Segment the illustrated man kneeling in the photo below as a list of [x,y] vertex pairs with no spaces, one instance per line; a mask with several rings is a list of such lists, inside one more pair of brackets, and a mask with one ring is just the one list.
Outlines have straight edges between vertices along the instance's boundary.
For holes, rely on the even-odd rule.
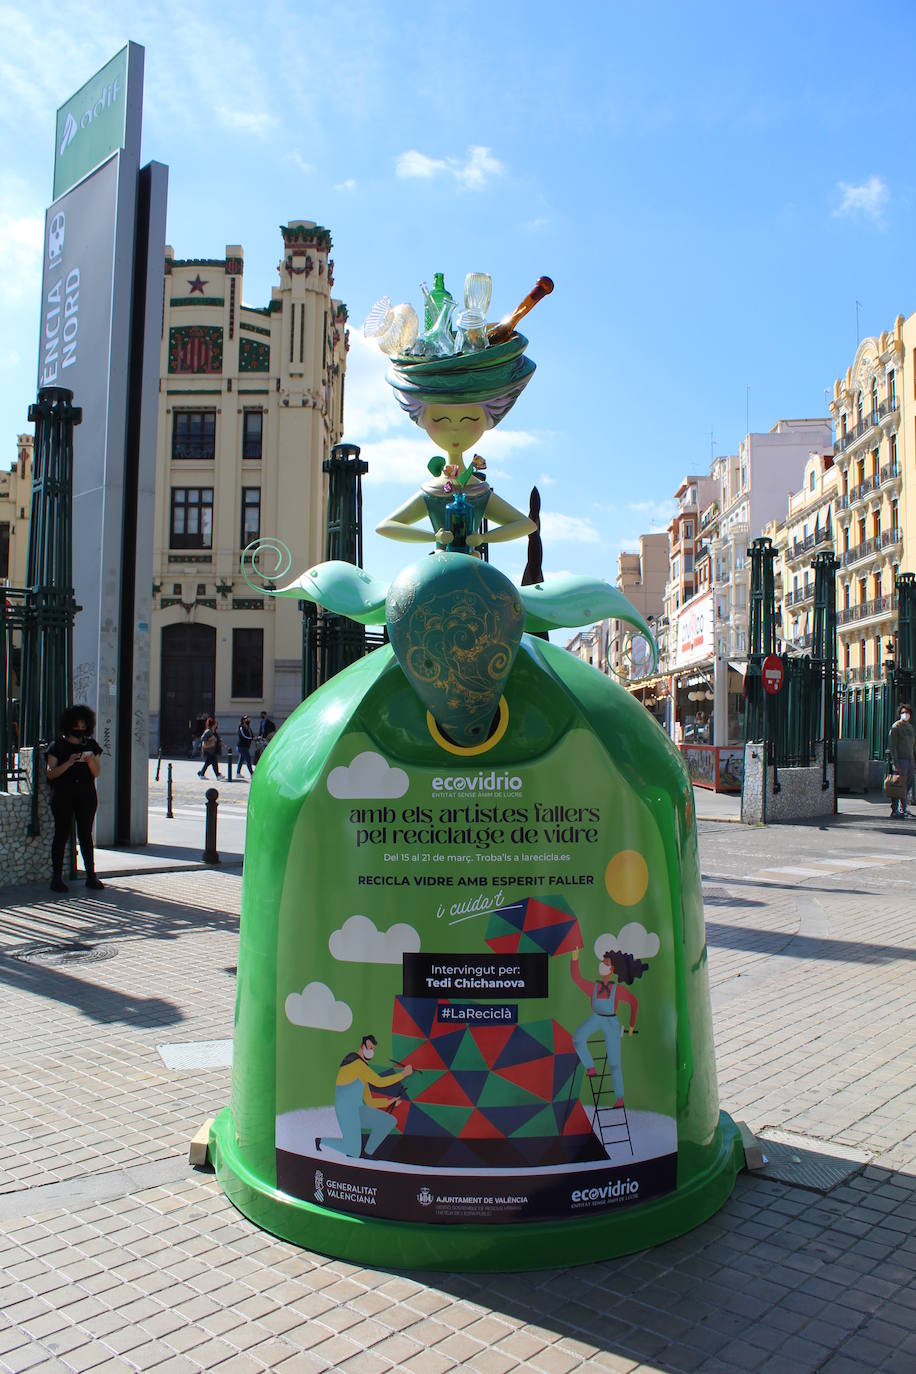
[[[409,1076],[414,1071],[411,1065],[379,1074],[370,1065],[378,1042],[370,1033],[362,1038],[358,1053],[348,1053],[341,1062],[335,1083],[334,1107],[341,1136],[335,1138],[315,1137],[316,1150],[330,1148],[354,1158],[373,1155],[381,1143],[396,1127],[395,1117],[384,1108],[390,1104],[390,1098],[373,1096],[370,1087],[387,1087]],[[364,1131],[369,1133],[363,1152],[362,1137]]]

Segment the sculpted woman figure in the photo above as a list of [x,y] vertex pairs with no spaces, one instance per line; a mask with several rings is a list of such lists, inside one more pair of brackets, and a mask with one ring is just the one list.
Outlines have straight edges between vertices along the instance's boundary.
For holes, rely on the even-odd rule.
[[[401,406],[447,456],[430,464],[433,476],[422,488],[378,525],[377,533],[404,542],[434,542],[440,548],[452,543],[452,531],[447,527],[446,510],[456,491],[461,491],[472,510],[477,531],[466,536],[467,547],[474,551],[482,544],[527,537],[536,528],[531,520],[497,495],[477,473],[484,465],[477,459],[469,472],[464,459],[486,431],[504,419],[535,371],[535,363],[524,356],[528,340],[516,333],[507,343],[489,348],[482,353],[430,360],[401,357],[394,361],[387,376]],[[488,526],[486,534],[479,532],[484,518]],[[419,527],[427,517],[432,529]]]

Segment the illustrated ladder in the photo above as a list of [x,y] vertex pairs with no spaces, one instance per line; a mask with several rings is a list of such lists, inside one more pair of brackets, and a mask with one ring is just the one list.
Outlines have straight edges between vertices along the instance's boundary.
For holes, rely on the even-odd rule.
[[626,1144],[630,1150],[631,1156],[635,1155],[629,1128],[626,1106],[616,1109],[613,1105],[616,1095],[607,1065],[607,1052],[603,1037],[595,1037],[588,1042],[596,1070],[594,1075],[586,1076],[586,1081],[590,1086],[594,1107],[592,1124],[604,1147]]

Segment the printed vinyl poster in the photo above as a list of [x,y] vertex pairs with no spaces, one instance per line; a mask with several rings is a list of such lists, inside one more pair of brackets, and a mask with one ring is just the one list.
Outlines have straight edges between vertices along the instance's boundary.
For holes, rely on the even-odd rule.
[[502,1222],[565,1218],[627,1207],[676,1187],[675,1040],[673,929],[662,844],[651,814],[587,731],[575,729],[544,757],[507,770],[477,758],[443,756],[442,767],[408,766],[385,758],[366,734],[344,734],[300,814],[284,887],[278,953],[277,1099],[276,1144],[278,1187],[288,1193],[340,1212],[426,1222]]

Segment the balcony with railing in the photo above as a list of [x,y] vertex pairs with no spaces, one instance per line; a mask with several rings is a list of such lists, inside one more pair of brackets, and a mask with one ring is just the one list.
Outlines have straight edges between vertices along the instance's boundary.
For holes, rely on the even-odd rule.
[[896,597],[892,594],[887,594],[837,611],[837,626],[844,626],[873,619],[889,618],[896,613]]
[[787,594],[784,599],[784,605],[787,607],[797,606],[812,600],[814,593],[814,583],[810,582]]
[[787,559],[791,561],[801,557],[815,548],[833,543],[833,534],[831,529],[825,527],[819,529],[800,540],[796,539],[787,547],[786,554]]
[[855,487],[850,488],[848,496],[848,507],[853,507],[858,504],[865,501],[868,496],[880,488],[880,475],[873,475],[865,479]]
[[841,561],[841,566],[845,568],[873,555],[900,543],[902,538],[899,528],[893,528],[851,547],[842,554]]
[[879,403],[877,409],[871,411],[843,435],[837,435],[835,442],[835,454],[841,454],[854,448],[874,430],[886,418],[893,415],[898,409],[896,397],[892,397]]
[[841,676],[846,682],[853,684],[863,684],[871,682],[879,682],[883,680],[884,671],[881,665],[871,665],[848,668],[842,671]]
[[892,484],[899,486],[902,476],[899,463],[895,460],[881,467],[880,472],[867,479],[861,484],[850,489],[848,493],[837,497],[837,512],[841,515],[849,510],[852,505],[866,499],[887,485]]

